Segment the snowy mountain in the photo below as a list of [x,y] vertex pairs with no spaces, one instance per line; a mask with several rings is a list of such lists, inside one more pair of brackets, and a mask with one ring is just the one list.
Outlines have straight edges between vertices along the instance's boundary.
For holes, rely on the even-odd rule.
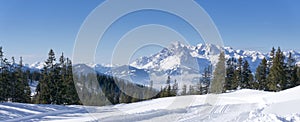
[[[147,69],[157,71],[164,71],[172,75],[173,71],[174,72],[180,72],[176,70],[180,67],[187,67],[195,70],[199,70],[199,72],[203,72],[203,69],[211,63],[214,65],[217,63],[218,56],[221,50],[224,50],[227,59],[233,57],[237,59],[241,57],[249,62],[252,72],[255,72],[256,68],[260,63],[263,58],[269,58],[269,53],[262,53],[258,51],[240,50],[236,50],[230,47],[220,47],[215,45],[209,44],[199,44],[195,46],[186,45],[177,41],[176,43],[172,44],[169,48],[165,48],[161,51],[151,56],[146,57],[142,57],[134,61],[130,64],[131,66],[142,69]],[[290,52],[296,60],[298,65],[300,63],[300,53],[293,50],[289,51],[283,52],[287,57]],[[171,70],[172,72],[167,72]],[[199,68],[194,67],[200,67]]]
[[[222,49],[225,53],[225,56],[227,59],[232,57],[237,58],[241,57],[248,61],[250,65],[251,71],[254,73],[257,67],[261,61],[264,57],[269,58],[269,54],[256,51],[242,50],[236,50],[230,47],[220,47],[215,45],[209,44],[199,44],[195,46],[188,45],[180,42],[175,42],[168,47],[163,49],[159,52],[155,54],[150,56],[146,56],[138,58],[128,65],[118,65],[110,66],[112,65],[89,64],[74,64],[75,73],[90,73],[96,71],[96,72],[121,78],[137,83],[144,85],[149,85],[150,80],[154,81],[154,88],[156,85],[159,89],[163,83],[164,85],[168,75],[171,75],[173,80],[176,79],[179,83],[180,86],[182,81],[187,85],[194,84],[198,81],[205,68],[211,65],[215,65],[217,63],[219,54]],[[285,56],[291,53],[298,63],[300,65],[300,53],[292,50],[284,52]],[[42,69],[44,63],[38,62],[29,66],[34,69]]]
[[44,62],[36,62],[30,65],[27,65],[29,68],[34,69],[40,70],[43,69],[43,68],[45,64]]
[[[229,47],[225,47],[223,48],[215,45],[209,44],[199,44],[195,46],[191,46],[182,44],[183,43],[176,42],[169,47],[171,48],[166,48],[164,49],[160,52],[151,56],[147,57],[142,57],[131,63],[131,66],[136,67],[142,69],[154,69],[154,71],[164,71],[168,72],[170,70],[174,72],[180,72],[176,70],[180,67],[187,67],[196,70],[198,70],[198,72],[203,72],[204,68],[210,65],[211,64],[215,65],[217,62],[218,57],[221,50],[225,50],[226,58],[234,57],[237,58],[241,57],[249,61],[251,67],[253,72],[254,72],[256,68],[264,57],[268,56],[267,55],[256,51],[235,50]],[[171,75],[173,74],[168,74]]]
[[294,88],[279,92],[268,92],[245,89],[223,94],[215,95],[210,94],[206,95],[181,96],[155,99],[141,102],[126,104],[121,104],[101,107],[91,106],[80,106],[33,104],[9,103],[0,103],[0,121],[6,121],[15,122],[24,121],[28,122],[35,121],[51,121],[55,122],[60,121],[64,122],[91,121],[111,122],[118,121],[131,122],[138,121],[145,122],[154,121],[161,122],[159,121],[198,122],[247,122],[300,122],[300,108],[299,104],[300,100],[300,87],[296,87]]

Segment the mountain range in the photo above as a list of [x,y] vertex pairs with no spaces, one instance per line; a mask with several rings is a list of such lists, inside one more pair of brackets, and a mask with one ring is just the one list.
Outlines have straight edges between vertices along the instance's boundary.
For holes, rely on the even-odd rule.
[[[148,56],[141,57],[135,60],[127,65],[116,65],[112,66],[96,64],[74,64],[74,71],[77,73],[90,73],[96,71],[96,72],[121,78],[140,84],[145,85],[149,85],[150,81],[154,81],[154,87],[159,87],[164,84],[168,76],[171,76],[173,80],[172,81],[176,80],[180,82],[184,82],[186,84],[193,84],[198,82],[205,68],[211,65],[213,66],[217,63],[220,51],[224,50],[226,59],[233,57],[237,59],[241,57],[249,62],[251,70],[254,73],[257,67],[260,63],[263,58],[270,58],[269,53],[262,53],[258,51],[240,50],[236,50],[230,47],[221,47],[216,45],[210,44],[200,44],[193,46],[179,42],[175,42],[168,47],[164,48],[159,52],[155,54]],[[282,52],[287,56],[290,52],[296,60],[297,64],[300,64],[300,53],[293,50]],[[43,63],[39,62],[27,66],[32,69],[37,70],[43,68]]]

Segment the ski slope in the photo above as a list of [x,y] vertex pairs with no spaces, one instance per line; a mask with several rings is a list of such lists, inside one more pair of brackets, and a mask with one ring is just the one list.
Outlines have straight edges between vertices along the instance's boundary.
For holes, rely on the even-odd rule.
[[261,121],[272,122],[279,122],[300,121],[300,87],[289,89],[278,93],[270,92],[266,92],[246,89],[218,95],[203,95],[185,96],[165,98],[156,99],[137,103],[113,105],[113,106],[96,107],[88,106],[70,106],[48,105],[20,104],[22,103],[0,103],[0,121],[16,122],[25,121],[59,121],[63,122],[90,121],[113,122],[118,121],[126,122],[139,121],[147,122],[156,121],[168,121],[191,122],[207,121],[218,122],[234,121],[257,122]]

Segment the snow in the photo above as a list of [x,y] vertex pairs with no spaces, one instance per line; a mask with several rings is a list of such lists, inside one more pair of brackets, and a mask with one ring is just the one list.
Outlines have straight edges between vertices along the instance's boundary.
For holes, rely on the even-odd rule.
[[293,121],[295,122],[300,121],[300,109],[299,105],[300,101],[300,86],[280,92],[268,92],[245,89],[217,95],[212,94],[206,95],[178,96],[179,97],[160,98],[142,102],[127,104],[121,104],[101,107],[83,106],[35,105],[37,104],[6,103],[0,103],[0,121],[9,121],[13,122],[24,121],[60,121],[64,122],[89,121],[102,121],[106,122],[115,121],[126,121],[124,122],[141,121],[147,122],[156,121],[170,121],[189,122],[210,121],[215,122],[222,121],[226,122],[229,121],[262,122],[282,122]]
[[32,64],[28,67],[34,69],[39,69],[39,70],[43,69],[43,68],[45,64],[44,62],[36,62]]
[[34,96],[36,93],[36,89],[38,85],[38,81],[31,81],[33,82],[29,81],[29,85],[31,92],[31,96]]

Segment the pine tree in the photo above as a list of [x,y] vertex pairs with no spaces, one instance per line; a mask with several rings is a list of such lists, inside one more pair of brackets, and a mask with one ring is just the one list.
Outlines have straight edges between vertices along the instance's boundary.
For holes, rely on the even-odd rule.
[[66,60],[63,53],[62,54],[59,59],[59,62],[56,66],[55,64],[54,75],[55,79],[54,80],[55,88],[56,88],[54,100],[55,102],[55,104],[67,104],[66,89],[67,91],[66,86],[66,74],[67,76],[66,71],[66,65],[65,60]]
[[248,61],[246,61],[248,60],[244,61],[242,71],[242,77],[241,88],[245,88],[250,89],[251,87],[251,85],[253,81],[253,76],[251,71],[250,68]]
[[78,95],[76,89],[75,83],[73,79],[72,64],[71,59],[70,61],[67,57],[66,64],[67,62],[66,68],[66,70],[67,68],[66,73],[67,71],[66,76],[67,74],[65,84],[67,92],[66,90],[66,92],[67,104],[80,104],[80,100]]
[[14,98],[14,102],[30,103],[31,101],[31,93],[30,88],[28,82],[28,78],[25,74],[22,69],[23,68],[22,57],[20,57],[20,62],[17,68],[15,77],[16,77],[17,81],[16,79],[15,89],[16,88],[14,95],[15,93]]
[[15,65],[15,61],[14,57],[10,58],[12,59],[12,63],[11,64],[7,64],[9,67],[9,84],[6,85],[9,87],[9,97],[12,102],[16,102],[16,98],[19,97],[18,94],[18,90],[20,86],[20,83],[18,82],[21,82],[19,76],[18,78],[17,73]]
[[235,77],[233,82],[238,85],[237,86],[238,87],[234,86],[236,87],[233,87],[238,89],[241,88],[242,76],[242,71],[243,59],[240,57],[238,60],[236,70],[234,71],[234,75]]
[[291,51],[289,54],[285,68],[286,76],[287,80],[286,78],[286,83],[283,87],[283,89],[286,89],[291,88],[295,86],[295,82],[297,82],[296,79],[297,81],[296,73],[297,75],[297,71],[294,70],[298,70],[296,68],[296,64],[295,64],[296,62],[294,58],[292,56]]
[[224,89],[224,93],[227,90],[233,90],[237,89],[238,85],[238,84],[235,79],[236,76],[235,75],[236,66],[235,65],[235,60],[234,58],[230,58],[226,63],[226,75]]
[[300,67],[295,66],[292,72],[291,77],[291,81],[290,88],[294,87],[299,85],[299,76],[297,75],[299,68]]
[[54,82],[54,73],[55,59],[56,61],[55,55],[53,50],[51,49],[48,54],[48,58],[45,63],[46,63],[42,71],[42,77],[40,81],[39,82],[37,90],[37,103],[45,104],[49,104],[54,103],[54,99],[56,92],[56,90]]
[[286,77],[284,65],[284,56],[279,47],[274,58],[272,68],[271,66],[270,73],[267,78],[268,82],[267,86],[269,91],[278,91],[282,90],[284,85],[285,85],[286,81]]
[[4,92],[3,90],[4,99],[6,99],[3,101],[11,101],[12,97],[12,83],[10,77],[11,79],[10,65],[7,59],[5,57],[3,61],[2,74],[2,82],[4,83],[3,86],[4,84],[3,88]]
[[270,72],[271,66],[272,68],[274,57],[275,59],[275,52],[276,54],[275,50],[276,51],[274,47],[273,46],[269,55],[270,58],[269,59],[267,63],[268,64],[267,68],[268,66],[267,70],[267,74],[271,73]]
[[257,89],[262,90],[266,90],[267,80],[267,74],[268,76],[267,72],[268,66],[267,67],[267,62],[266,58],[264,58],[258,67],[257,67],[255,75],[255,78],[258,83],[259,87],[258,85],[259,88]]
[[36,90],[36,103],[45,104],[49,104],[51,103],[50,96],[50,91],[48,78],[49,78],[48,74],[48,70],[45,66],[42,71],[42,78],[40,80]]
[[[28,69],[26,72],[26,75],[24,73],[22,74],[26,76],[24,76],[21,78],[23,79],[22,82],[23,85],[22,85],[24,88],[23,96],[23,100],[22,101],[26,103],[31,103],[31,91],[28,81],[30,73],[30,72]],[[24,58],[20,57],[19,66],[19,70],[21,70],[22,72],[23,64],[23,59]]]
[[209,89],[210,84],[212,75],[211,73],[212,71],[211,72],[212,68],[212,65],[208,66],[208,67],[204,69],[204,74],[203,72],[201,79],[200,77],[200,81],[197,85],[197,88],[198,94],[207,94]]
[[223,88],[225,80],[226,71],[225,66],[225,53],[223,52],[221,52],[219,56],[219,60],[214,71],[213,78],[211,83],[210,92],[213,93],[217,93],[215,94],[221,93],[223,92]]
[[51,49],[50,50],[48,54],[48,58],[45,63],[46,63],[46,67],[52,70],[54,69],[55,63],[56,60],[54,51]]

